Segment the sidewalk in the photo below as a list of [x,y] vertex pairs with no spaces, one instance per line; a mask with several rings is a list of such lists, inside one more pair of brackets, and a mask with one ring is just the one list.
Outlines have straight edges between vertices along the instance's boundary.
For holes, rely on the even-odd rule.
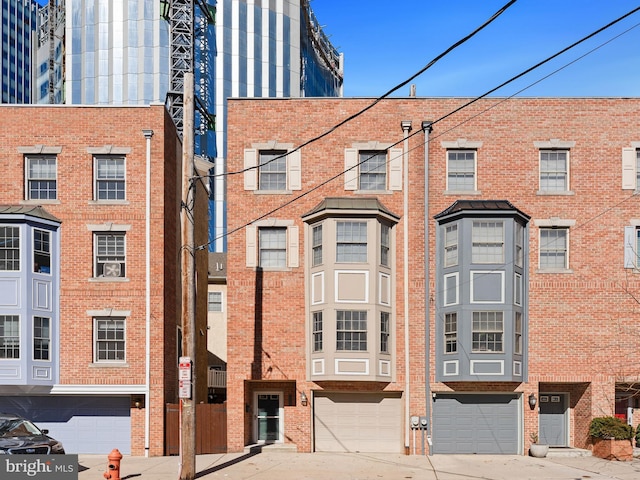
[[[523,456],[503,455],[454,455],[408,456],[397,454],[331,453],[298,453],[267,451],[267,452],[200,455],[196,457],[196,479],[255,480],[381,480],[526,480],[530,479],[559,480],[640,480],[640,460],[636,459],[630,462],[607,461],[594,457],[559,457],[541,459]],[[179,457],[136,457],[124,456],[121,465],[121,479],[158,480],[179,480]],[[107,461],[106,456],[79,455],[79,480],[102,479]]]

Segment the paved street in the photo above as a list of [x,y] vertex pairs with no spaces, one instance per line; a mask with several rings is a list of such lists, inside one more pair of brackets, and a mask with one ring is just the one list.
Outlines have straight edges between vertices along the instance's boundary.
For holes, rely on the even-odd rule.
[[[640,480],[640,459],[629,462],[608,461],[593,457],[556,457],[539,459],[525,456],[463,455],[410,456],[387,454],[342,454],[314,453],[310,454],[270,451],[252,454],[240,454],[199,455],[196,460],[197,478],[202,479],[249,480],[310,480],[320,479],[341,480],[411,480],[521,480],[534,479],[557,480]],[[179,457],[126,457],[122,459],[121,479],[177,480],[179,476]],[[106,456],[79,455],[80,467],[79,480],[102,479],[106,464]]]

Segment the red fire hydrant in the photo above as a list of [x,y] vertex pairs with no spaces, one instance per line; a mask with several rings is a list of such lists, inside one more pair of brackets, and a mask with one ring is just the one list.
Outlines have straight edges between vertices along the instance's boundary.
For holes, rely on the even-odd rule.
[[112,480],[121,480],[120,475],[120,462],[123,456],[118,449],[113,449],[108,456],[108,460],[107,471],[103,475],[105,479]]

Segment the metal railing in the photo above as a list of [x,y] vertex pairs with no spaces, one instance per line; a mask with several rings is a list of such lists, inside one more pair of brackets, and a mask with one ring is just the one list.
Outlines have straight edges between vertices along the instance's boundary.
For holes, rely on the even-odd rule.
[[208,387],[213,388],[227,388],[227,380],[226,371],[216,370],[210,369],[208,372]]

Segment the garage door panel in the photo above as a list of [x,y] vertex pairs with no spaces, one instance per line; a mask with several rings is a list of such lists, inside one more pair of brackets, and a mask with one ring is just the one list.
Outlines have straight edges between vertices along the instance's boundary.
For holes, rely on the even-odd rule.
[[433,453],[462,454],[518,454],[518,397],[514,394],[489,394],[485,395],[459,394],[439,394],[436,399],[433,410]]
[[399,395],[337,393],[333,394],[319,395],[314,396],[314,434],[316,451],[337,452],[382,452],[397,453],[401,451],[401,436],[402,426],[401,417],[402,407]]

